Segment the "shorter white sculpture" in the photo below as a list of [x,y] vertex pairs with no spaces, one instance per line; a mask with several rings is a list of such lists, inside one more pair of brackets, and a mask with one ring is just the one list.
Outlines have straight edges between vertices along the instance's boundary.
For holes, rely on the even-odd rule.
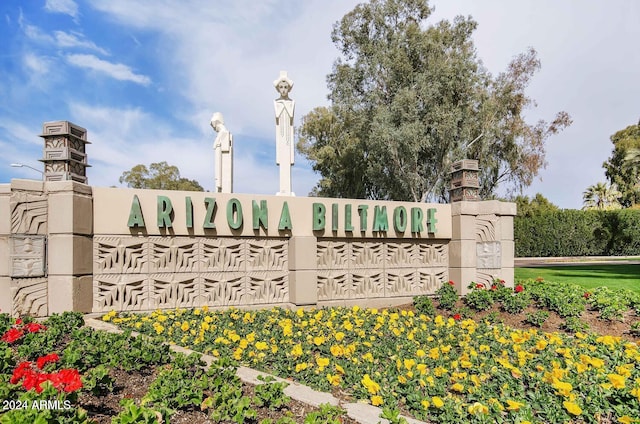
[[233,193],[233,139],[232,135],[225,126],[223,117],[221,113],[217,112],[212,115],[210,123],[213,129],[218,133],[214,143],[215,161],[215,192]]
[[291,176],[291,168],[294,164],[294,117],[295,101],[289,98],[289,93],[293,87],[293,81],[288,78],[286,71],[280,71],[280,76],[273,83],[280,96],[274,103],[276,123],[276,162],[280,169],[279,191],[276,195],[296,196],[292,191]]

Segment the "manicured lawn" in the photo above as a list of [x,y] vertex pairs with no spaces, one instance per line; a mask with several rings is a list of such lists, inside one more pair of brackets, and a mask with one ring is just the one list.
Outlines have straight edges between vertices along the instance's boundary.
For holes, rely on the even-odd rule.
[[569,265],[523,268],[515,268],[515,280],[535,279],[540,277],[548,281],[552,281],[562,283],[574,283],[589,289],[597,287],[604,286],[614,289],[624,288],[635,291],[640,293],[640,264],[622,264],[602,265]]

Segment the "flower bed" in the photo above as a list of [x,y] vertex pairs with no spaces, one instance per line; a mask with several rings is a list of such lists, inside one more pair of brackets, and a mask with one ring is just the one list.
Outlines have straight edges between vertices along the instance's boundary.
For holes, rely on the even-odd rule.
[[343,409],[326,405],[319,409],[293,401],[283,393],[287,383],[268,381],[258,386],[243,384],[236,375],[237,365],[232,359],[221,359],[207,368],[198,354],[188,356],[170,351],[168,345],[147,337],[132,337],[130,333],[114,334],[83,327],[84,321],[79,313],[65,313],[53,316],[43,323],[37,323],[28,318],[14,320],[5,314],[0,315],[0,423],[153,423],[172,422],[197,423],[212,422],[231,423],[290,424],[304,420],[310,423],[321,423],[339,419],[344,423],[354,424]]
[[[610,420],[624,422],[640,417],[640,352],[637,345],[617,337],[576,332],[574,337],[559,333],[546,333],[533,329],[523,330],[486,322],[476,322],[452,311],[452,317],[434,316],[406,310],[363,309],[357,307],[293,311],[276,308],[266,311],[210,311],[205,308],[190,310],[158,311],[145,315],[108,313],[104,320],[222,358],[232,358],[248,366],[302,382],[317,389],[339,393],[345,398],[365,400],[374,405],[400,408],[417,418],[438,422],[565,422],[570,420],[592,422]],[[516,290],[496,287],[493,291],[512,297],[528,295],[537,302],[549,293],[549,287],[532,283],[521,284]],[[575,309],[586,306],[588,301],[582,289],[576,301],[574,292],[564,292],[564,302],[550,304],[570,317]],[[479,297],[478,304],[485,308],[486,299]]]

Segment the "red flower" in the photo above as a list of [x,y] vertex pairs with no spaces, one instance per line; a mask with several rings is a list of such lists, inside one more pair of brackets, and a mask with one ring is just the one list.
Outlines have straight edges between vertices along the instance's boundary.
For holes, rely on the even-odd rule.
[[31,362],[22,362],[16,367],[10,380],[10,384],[15,384],[22,380],[22,379],[28,372],[32,372],[31,368],[32,364]]
[[457,313],[453,315],[453,319],[455,320],[459,320],[461,319],[461,315],[458,313]]
[[21,338],[24,334],[22,330],[14,328],[10,328],[2,337],[1,340],[6,342],[8,343],[12,343]]
[[75,369],[63,369],[58,372],[50,375],[49,374],[49,379],[52,383],[57,389],[62,390],[66,392],[72,392],[78,390],[82,387],[82,383],[81,378],[79,372]]
[[475,287],[477,289],[483,289],[484,287],[484,285],[480,283],[477,283]]
[[501,283],[499,284],[505,285],[506,284],[505,280],[501,279],[499,282]]
[[491,290],[493,291],[497,290],[497,286],[495,284],[491,286]]
[[448,283],[449,285],[454,286],[455,284],[453,281],[449,280]]
[[589,292],[585,292],[583,295],[584,298],[587,299],[591,296],[591,293]]
[[39,369],[43,369],[46,364],[51,362],[56,362],[60,359],[58,355],[56,353],[53,353],[46,355],[37,359],[37,366]]
[[514,289],[515,292],[518,293],[522,292],[524,289],[524,287],[520,285],[517,285]]
[[16,325],[22,325],[23,322],[21,318],[17,318],[15,322]]
[[24,326],[24,327],[27,331],[31,333],[35,333],[41,330],[43,330],[47,328],[43,325],[38,323],[33,322],[35,323],[30,323]]

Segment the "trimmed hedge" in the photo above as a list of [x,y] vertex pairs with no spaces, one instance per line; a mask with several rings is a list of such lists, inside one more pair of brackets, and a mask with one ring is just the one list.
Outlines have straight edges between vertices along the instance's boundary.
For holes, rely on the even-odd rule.
[[640,255],[640,209],[626,209],[609,211],[583,210],[566,210],[544,212],[531,216],[515,216],[514,223],[515,257],[589,256],[615,256]]

